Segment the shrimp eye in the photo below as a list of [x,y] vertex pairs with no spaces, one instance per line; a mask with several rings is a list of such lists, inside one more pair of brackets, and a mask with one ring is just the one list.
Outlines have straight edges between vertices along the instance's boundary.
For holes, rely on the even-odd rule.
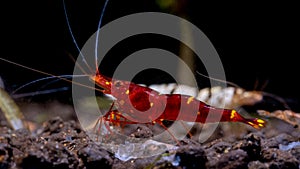
[[115,81],[114,84],[115,87],[120,87],[122,84],[122,82],[120,81]]

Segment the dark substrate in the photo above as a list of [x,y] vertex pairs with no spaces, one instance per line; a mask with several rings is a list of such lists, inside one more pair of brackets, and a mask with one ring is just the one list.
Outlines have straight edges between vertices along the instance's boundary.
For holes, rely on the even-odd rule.
[[[265,169],[269,168],[276,169],[298,169],[300,158],[300,145],[287,150],[283,150],[279,149],[280,145],[287,145],[290,143],[299,141],[299,137],[295,134],[281,133],[272,137],[266,138],[262,131],[250,132],[239,139],[215,139],[204,144],[200,144],[189,139],[182,141],[176,152],[169,161],[163,160],[168,158],[153,157],[130,160],[125,162],[118,159],[111,153],[107,151],[89,139],[78,123],[72,120],[64,121],[58,116],[47,121],[37,129],[35,133],[30,133],[27,129],[22,129],[15,131],[6,126],[6,122],[2,120],[0,128],[0,168],[19,168],[30,169],[41,168],[45,169],[52,168],[111,168],[120,169],[153,168],[157,169],[166,168],[172,169],[179,168],[184,168],[188,169],[193,168],[214,168],[231,169],[236,168]],[[144,132],[143,129],[138,132]]]

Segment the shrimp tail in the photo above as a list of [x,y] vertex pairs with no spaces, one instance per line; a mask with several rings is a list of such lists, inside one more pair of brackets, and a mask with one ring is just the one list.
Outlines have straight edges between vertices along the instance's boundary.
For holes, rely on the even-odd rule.
[[262,119],[258,118],[245,118],[238,113],[237,112],[236,110],[228,110],[226,111],[225,112],[222,121],[240,122],[247,124],[253,127],[253,128],[260,129],[265,127],[266,125],[266,121]]
[[257,129],[260,129],[265,127],[266,125],[266,121],[263,120],[258,118],[253,118],[255,119],[245,119],[244,123],[248,124]]

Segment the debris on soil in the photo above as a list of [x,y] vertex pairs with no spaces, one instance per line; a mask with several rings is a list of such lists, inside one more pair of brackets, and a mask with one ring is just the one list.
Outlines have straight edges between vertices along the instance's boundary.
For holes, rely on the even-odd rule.
[[[65,121],[59,117],[55,117],[43,123],[33,134],[26,129],[13,130],[7,127],[5,122],[0,122],[0,168],[43,168],[45,169],[52,168],[124,168],[128,169],[135,168],[153,168],[157,169],[166,168],[209,168],[213,169],[224,168],[230,169],[239,168],[259,169],[268,168],[280,168],[299,169],[300,146],[296,144],[292,147],[288,149],[280,149],[283,145],[287,146],[295,142],[299,142],[299,137],[293,136],[286,133],[279,133],[270,138],[266,138],[263,133],[267,131],[251,132],[240,139],[233,141],[233,139],[220,138],[206,143],[201,144],[195,141],[188,139],[181,142],[175,152],[165,152],[159,155],[154,156],[123,161],[115,157],[115,155],[102,148],[102,146],[91,140],[81,128],[78,122],[73,120]],[[132,135],[139,137],[148,137],[152,135],[147,128],[138,126]]]
[[294,128],[298,128],[299,123],[300,119],[300,114],[297,113],[290,110],[286,110],[282,111],[283,110],[278,110],[273,112],[269,112],[264,110],[259,110],[257,111],[259,115],[268,117],[272,117],[283,120],[284,121],[294,126]]
[[24,123],[25,118],[24,117],[23,113],[21,112],[19,107],[6,91],[0,87],[0,111],[2,110],[3,113],[11,127],[16,130],[17,129],[25,128],[26,126]]

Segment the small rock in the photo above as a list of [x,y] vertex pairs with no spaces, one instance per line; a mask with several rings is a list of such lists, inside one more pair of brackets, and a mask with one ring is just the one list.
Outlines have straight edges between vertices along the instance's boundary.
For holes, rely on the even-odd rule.
[[222,155],[220,159],[217,163],[216,167],[218,168],[227,169],[247,168],[248,161],[248,156],[246,152],[242,150],[238,149],[239,150],[233,150],[226,154]]
[[153,167],[153,169],[176,169],[176,167],[172,165],[172,163],[165,161],[161,163],[160,163]]
[[11,161],[10,157],[12,156],[11,151],[8,145],[6,144],[0,143],[0,168],[2,169],[2,168],[4,169],[9,168],[9,162]]
[[134,132],[129,135],[132,136],[136,138],[148,138],[153,137],[153,133],[152,130],[145,126],[139,125],[141,126],[138,126]]
[[247,135],[244,138],[236,144],[233,149],[241,149],[248,153],[249,159],[250,159],[254,160],[259,159],[261,150],[261,141],[260,137],[252,133],[251,133]]
[[112,163],[113,161],[110,155],[107,151],[103,149],[99,146],[93,143],[91,143],[85,147],[81,148],[83,149],[78,150],[78,157],[82,159],[83,162],[87,169],[100,168],[111,168]]
[[288,143],[297,140],[294,137],[285,133],[282,133],[278,135],[269,139],[265,139],[262,143],[263,146],[265,147],[274,148],[278,148],[279,146],[279,144],[287,145]]
[[176,159],[179,163],[179,166],[181,166],[185,168],[193,169],[206,168],[207,157],[206,156],[204,149],[199,145],[200,146],[188,145],[183,145],[185,146],[180,146],[177,150],[175,157],[175,161]]
[[278,149],[274,148],[267,148],[263,150],[262,151],[262,159],[264,162],[268,162],[270,168],[279,169],[298,169],[299,163],[299,161],[290,153],[286,151],[282,151]]
[[250,163],[249,161],[248,168],[249,169],[268,169],[269,168],[268,165],[263,163],[259,161],[251,161]]
[[298,146],[293,148],[290,150],[290,152],[295,158],[297,158],[298,161],[300,161],[300,146]]
[[229,152],[229,149],[231,149],[231,144],[226,142],[222,142],[224,141],[220,142],[219,142],[212,146],[211,149],[214,149],[216,153],[225,153]]

